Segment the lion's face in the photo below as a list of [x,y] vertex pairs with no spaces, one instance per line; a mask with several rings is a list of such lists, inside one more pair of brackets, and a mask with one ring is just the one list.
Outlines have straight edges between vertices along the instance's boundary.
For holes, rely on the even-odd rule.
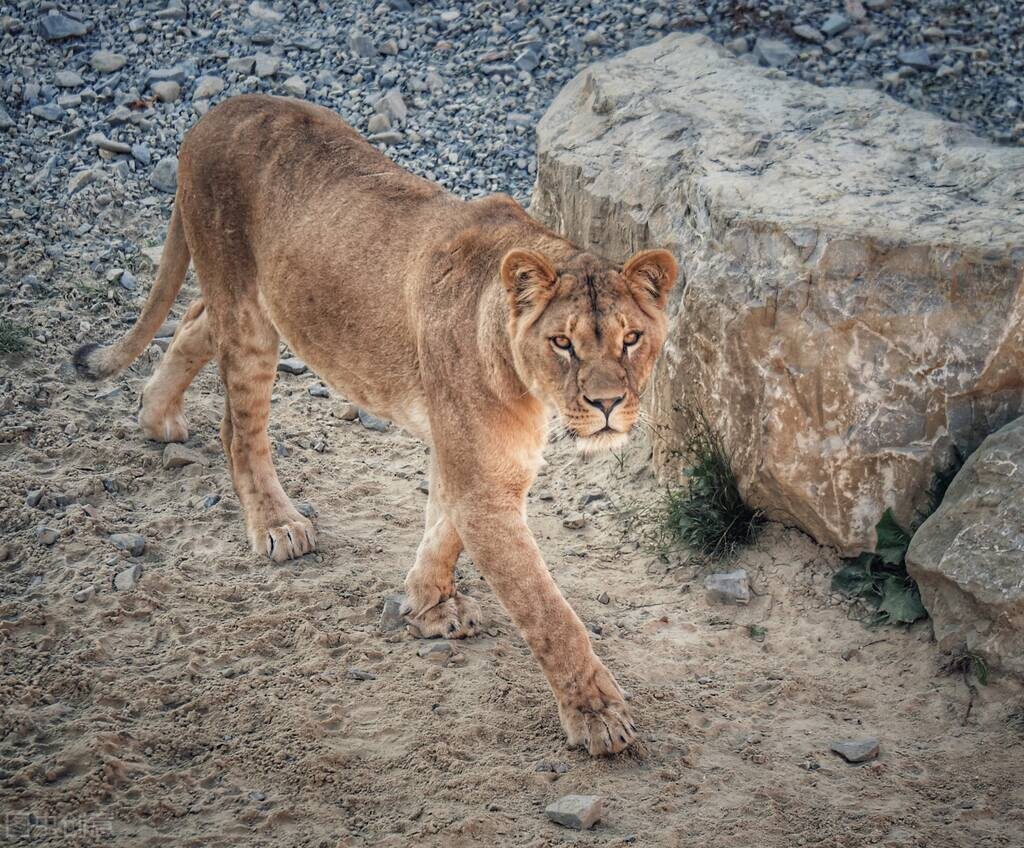
[[513,250],[503,259],[501,272],[512,303],[511,339],[517,369],[532,392],[556,407],[566,432],[584,452],[612,449],[623,444],[640,416],[640,398],[666,337],[665,307],[667,295],[676,278],[677,264],[669,252],[655,249],[637,254],[621,269],[584,252],[565,265],[557,268],[544,256],[534,251]]

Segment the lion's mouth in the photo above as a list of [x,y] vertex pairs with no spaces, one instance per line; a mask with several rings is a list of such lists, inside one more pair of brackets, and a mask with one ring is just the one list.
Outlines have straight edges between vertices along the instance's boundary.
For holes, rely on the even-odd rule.
[[573,438],[578,451],[585,454],[593,454],[611,451],[621,447],[628,441],[629,434],[606,425],[600,430],[588,435],[573,433]]

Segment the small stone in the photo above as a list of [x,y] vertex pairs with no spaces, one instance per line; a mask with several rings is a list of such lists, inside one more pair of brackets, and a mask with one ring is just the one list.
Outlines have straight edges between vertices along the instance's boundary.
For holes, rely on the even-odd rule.
[[137,563],[119,572],[114,578],[114,585],[117,590],[122,591],[127,591],[135,587],[141,578],[143,571],[141,564]]
[[420,480],[416,488],[420,492],[424,494],[429,494],[429,481],[425,478]]
[[10,129],[16,126],[16,123],[1,103],[0,106],[0,130]]
[[872,738],[861,740],[835,740],[830,745],[831,751],[837,754],[849,763],[863,763],[874,759],[880,754],[880,746],[878,740]]
[[46,40],[54,41],[72,37],[84,35],[89,31],[89,27],[83,22],[71,18],[52,9],[47,15],[40,17],[38,25],[39,34]]
[[364,410],[358,408],[358,419],[364,428],[376,431],[383,432],[388,430],[390,426],[389,422],[379,418]]
[[606,493],[600,490],[591,490],[585,492],[579,497],[577,502],[580,509],[584,508],[591,503],[606,498]]
[[352,29],[349,34],[348,39],[348,46],[350,51],[357,57],[370,58],[377,55],[377,50],[372,39],[357,29]]
[[131,154],[133,158],[141,164],[148,166],[151,162],[151,153],[149,149],[146,145],[140,143],[136,143],[131,146]]
[[106,150],[110,152],[122,155],[131,153],[131,146],[125,143],[112,140],[106,137],[103,133],[96,132],[89,134],[86,138],[86,142],[95,146],[102,150]]
[[806,41],[818,44],[824,43],[825,38],[821,32],[813,26],[803,24],[793,27],[793,34]]
[[128,552],[132,556],[140,556],[144,553],[146,546],[145,538],[141,534],[133,533],[118,533],[110,535],[108,540],[113,546],[119,550]]
[[246,76],[252,74],[255,64],[255,56],[247,57],[234,57],[229,59],[227,63],[227,70]]
[[539,760],[535,766],[535,772],[548,772],[558,774],[564,774],[571,770],[571,765],[561,762],[554,762],[543,760]]
[[177,101],[180,97],[181,92],[181,88],[180,84],[172,80],[164,80],[152,84],[151,89],[156,98],[162,102],[168,103]]
[[36,540],[41,544],[45,546],[51,546],[56,543],[60,535],[59,531],[55,529],[40,525],[36,530]]
[[263,78],[273,76],[277,74],[280,68],[280,60],[278,57],[264,53],[259,53],[255,55],[254,66],[254,72],[257,77]]
[[607,592],[602,592],[597,599],[598,602],[604,605],[608,605],[610,602],[610,598]]
[[300,99],[305,97],[307,92],[307,86],[301,77],[297,75],[293,75],[285,80],[282,86],[283,90],[292,96]]
[[747,53],[750,48],[748,39],[744,36],[739,36],[725,42],[726,48],[735,55],[742,55]]
[[602,816],[602,800],[600,796],[567,795],[548,805],[545,809],[545,813],[549,819],[560,825],[579,830],[589,830]]
[[12,553],[9,546],[5,544],[0,544],[0,562],[4,562],[11,558]]
[[605,36],[600,31],[592,30],[584,34],[581,40],[585,46],[602,46],[605,42]]
[[368,140],[373,143],[383,144],[389,146],[393,146],[402,142],[404,138],[402,132],[392,131],[374,134],[368,137]]
[[338,418],[345,421],[355,421],[359,416],[358,408],[353,403],[346,403],[341,405],[335,413]]
[[796,51],[788,44],[781,40],[759,37],[754,47],[753,53],[760,63],[769,67],[784,67],[796,58]]
[[836,36],[843,32],[851,26],[851,21],[844,15],[837,13],[832,13],[826,18],[821,27],[821,31],[829,38]]
[[26,505],[33,508],[38,507],[44,494],[44,490],[42,488],[37,490],[31,490],[27,492],[26,499]]
[[382,632],[386,632],[401,629],[405,626],[405,621],[400,613],[401,607],[404,602],[404,596],[400,595],[393,595],[385,598],[380,617],[379,624],[379,628]]
[[112,73],[118,71],[125,65],[127,60],[125,56],[108,50],[99,50],[92,53],[90,60],[90,64],[94,71],[101,73]]
[[312,397],[323,398],[329,398],[330,396],[329,390],[322,384],[319,383],[309,387],[308,392]]
[[417,655],[439,665],[443,666],[447,665],[453,653],[452,645],[446,641],[434,641],[418,649]]
[[387,132],[391,127],[391,123],[389,119],[386,115],[378,114],[374,114],[369,119],[367,126],[367,130],[370,135],[375,135]]
[[283,14],[256,0],[249,4],[248,10],[250,15],[254,18],[269,23],[280,23],[284,18]]
[[583,529],[586,526],[587,520],[586,516],[579,514],[574,514],[563,519],[562,523],[564,528],[575,530]]
[[204,509],[210,509],[221,501],[221,496],[215,493],[206,496],[203,500],[202,505]]
[[150,183],[154,188],[173,195],[177,190],[178,159],[174,156],[166,156],[157,163],[150,175]]
[[398,89],[392,88],[374,104],[374,108],[377,113],[386,116],[392,125],[402,125],[407,119],[408,109]]
[[300,359],[296,357],[291,357],[279,361],[276,369],[280,372],[295,375],[300,375],[304,373],[308,370],[308,366]]
[[898,59],[900,63],[920,70],[930,70],[934,66],[927,49],[920,48],[915,49],[900,51],[898,55]]
[[398,55],[399,51],[399,47],[398,42],[394,39],[388,39],[379,46],[378,50],[380,54],[390,56]]
[[83,603],[87,601],[95,595],[95,586],[89,586],[77,591],[73,595],[73,600],[78,603]]
[[373,674],[355,667],[349,667],[346,672],[346,678],[361,681],[376,680],[376,675]]
[[205,75],[198,78],[192,97],[193,100],[208,99],[213,97],[220,93],[225,88],[225,82],[221,77],[209,75]]
[[311,519],[317,517],[318,513],[314,506],[307,502],[296,502],[295,506],[297,511],[304,516]]
[[130,271],[126,270],[120,275],[119,284],[123,289],[130,291],[134,290],[137,286],[137,281],[134,275]]
[[64,110],[55,103],[50,103],[33,107],[30,111],[32,115],[46,121],[55,122],[61,121],[65,114]]
[[63,70],[56,73],[54,77],[54,83],[57,87],[64,88],[76,88],[81,86],[85,83],[80,75],[72,71]]
[[741,568],[731,572],[710,574],[705,579],[705,587],[709,601],[727,604],[748,604],[751,596],[748,576],[745,570]]
[[208,459],[202,454],[195,450],[178,443],[170,443],[165,446],[162,458],[162,465],[164,469],[173,469],[195,464],[205,467],[209,465]]

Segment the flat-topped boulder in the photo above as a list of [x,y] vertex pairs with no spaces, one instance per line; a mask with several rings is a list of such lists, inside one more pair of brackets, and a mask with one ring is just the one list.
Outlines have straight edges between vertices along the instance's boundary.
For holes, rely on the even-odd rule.
[[561,92],[538,126],[538,178],[531,212],[580,244],[621,260],[642,247],[667,246],[679,257],[686,281],[674,291],[669,339],[651,388],[655,457],[663,474],[678,473],[685,421],[699,407],[722,435],[748,502],[849,554],[874,547],[874,526],[888,506],[905,526],[913,524],[937,471],[950,463],[954,446],[966,453],[1021,411],[1024,388],[1024,149],[992,145],[955,124],[899,104],[879,92],[852,88],[819,88],[733,58],[704,36],[676,34],[583,71]]

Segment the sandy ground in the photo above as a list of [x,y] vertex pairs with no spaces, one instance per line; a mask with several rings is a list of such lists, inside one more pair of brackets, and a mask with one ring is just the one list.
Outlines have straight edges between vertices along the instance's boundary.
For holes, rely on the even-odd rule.
[[[216,369],[205,369],[189,394],[190,441],[211,463],[163,471],[160,446],[145,441],[133,423],[137,397],[152,357],[113,385],[76,383],[61,365],[77,331],[72,324],[29,355],[5,359],[0,440],[0,574],[0,796],[8,844],[155,846],[555,845],[728,846],[1024,846],[1024,734],[1006,719],[1023,702],[1020,686],[998,678],[972,696],[962,677],[942,675],[929,628],[867,630],[827,590],[837,559],[799,533],[772,526],[741,558],[760,596],[747,608],[710,605],[692,568],[658,561],[631,537],[623,512],[658,495],[641,442],[623,456],[584,461],[557,443],[530,499],[531,523],[558,583],[595,635],[596,649],[631,693],[644,743],[628,756],[599,761],[564,747],[552,696],[524,644],[471,562],[461,561],[462,587],[483,603],[487,634],[456,646],[465,663],[441,668],[416,654],[424,642],[377,627],[383,598],[399,589],[421,533],[425,450],[402,432],[376,433],[334,417],[341,400],[310,397],[313,375],[281,376],[275,391],[272,431],[285,490],[317,508],[321,553],[276,566],[251,555],[216,435],[222,404]],[[604,796],[604,818],[593,831],[580,834],[547,821],[544,805],[574,791]],[[116,531],[142,532],[147,540],[138,587],[117,592],[111,580],[129,559],[106,541]],[[828,751],[830,740],[879,737],[882,754],[874,763],[850,766]],[[598,494],[580,531],[562,527],[584,493]],[[61,533],[50,547],[36,541],[39,524]],[[26,491],[44,489],[39,507],[26,506]],[[752,622],[767,629],[763,643],[750,638]],[[90,585],[96,594],[80,603],[73,596]],[[563,771],[537,771],[540,760]]]

